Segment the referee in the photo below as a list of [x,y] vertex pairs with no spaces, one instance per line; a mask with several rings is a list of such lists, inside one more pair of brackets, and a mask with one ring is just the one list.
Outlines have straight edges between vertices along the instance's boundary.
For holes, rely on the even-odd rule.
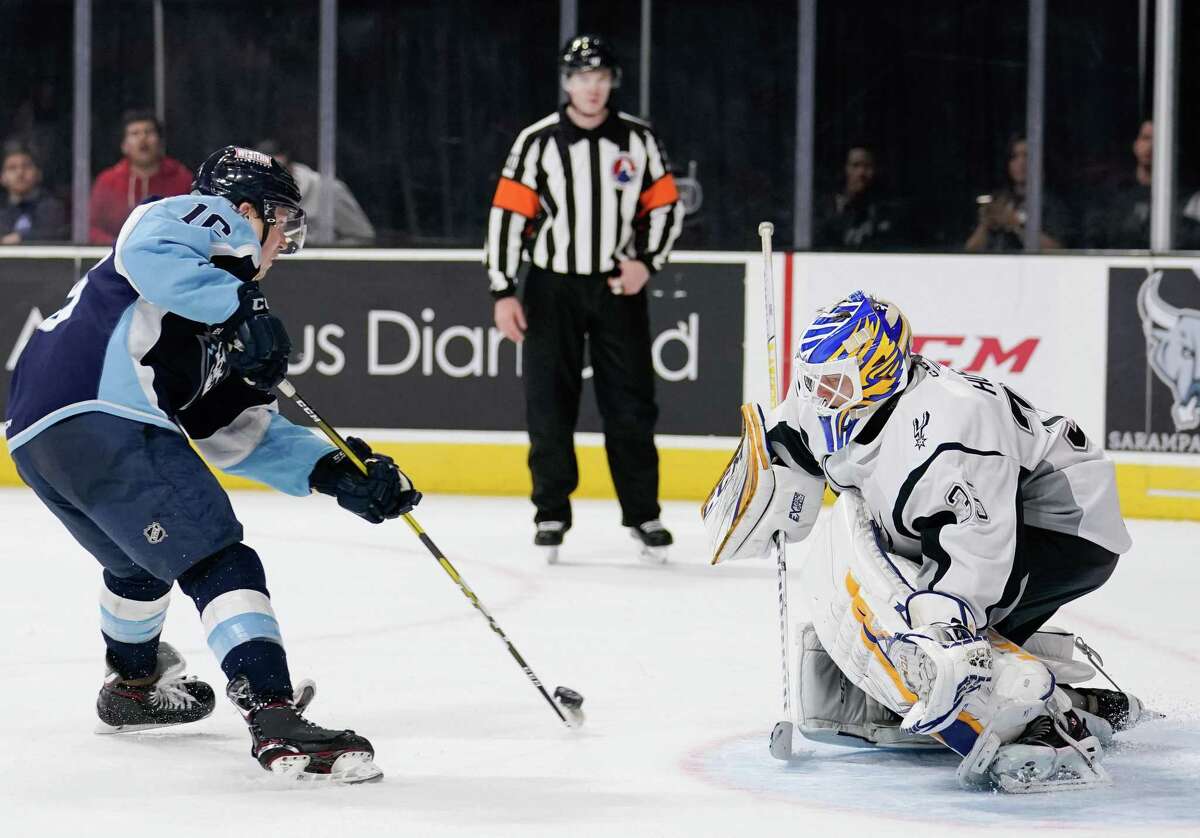
[[[572,522],[569,494],[579,485],[573,437],[578,416],[586,337],[604,430],[606,454],[622,511],[622,522],[642,543],[645,557],[662,562],[672,537],[659,521],[658,456],[652,435],[657,418],[647,301],[644,289],[651,275],[663,267],[682,226],[683,212],[667,155],[646,122],[608,108],[609,93],[620,84],[620,69],[606,40],[586,33],[570,40],[559,55],[559,66],[568,104],[520,132],[505,164],[490,210],[486,255],[496,326],[512,341],[522,344],[537,546],[548,547],[551,562]],[[516,295],[517,274],[523,257],[531,261],[520,301]]]

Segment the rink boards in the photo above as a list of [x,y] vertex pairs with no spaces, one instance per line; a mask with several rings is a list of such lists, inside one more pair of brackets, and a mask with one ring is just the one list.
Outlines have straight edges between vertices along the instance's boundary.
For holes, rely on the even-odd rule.
[[[1056,256],[778,254],[773,263],[779,347],[791,346],[815,308],[859,287],[898,302],[914,325],[916,352],[959,369],[1002,381],[1037,406],[1067,413],[1116,460],[1124,511],[1132,516],[1200,519],[1200,362],[1200,261],[1139,256]],[[288,375],[305,397],[340,428],[353,428],[402,463],[422,488],[432,492],[521,495],[529,492],[520,352],[491,326],[491,303],[478,250],[313,250],[279,263],[265,286],[274,307],[288,326],[299,354]],[[746,399],[766,401],[767,385],[762,309],[762,259],[758,253],[678,253],[651,283],[650,312],[660,417],[658,425],[663,498],[701,499],[723,467],[739,433],[737,404]],[[21,347],[40,320],[59,307],[72,283],[106,252],[105,248],[44,248],[0,249],[0,281],[7,301],[0,315],[0,341],[6,365],[0,379],[0,404]],[[589,383],[584,389],[577,440],[583,498],[613,496],[603,451],[602,422]],[[0,484],[19,482],[5,451],[0,457]],[[781,349],[780,371],[790,379],[790,360]],[[221,476],[230,487],[253,484]]]

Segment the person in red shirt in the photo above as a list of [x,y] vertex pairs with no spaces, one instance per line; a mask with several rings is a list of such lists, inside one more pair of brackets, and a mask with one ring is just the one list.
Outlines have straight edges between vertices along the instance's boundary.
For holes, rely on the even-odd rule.
[[151,110],[130,110],[123,115],[121,150],[123,159],[98,175],[94,183],[89,204],[90,226],[89,243],[105,245],[113,244],[122,226],[132,209],[151,195],[167,197],[191,192],[192,172],[180,162],[165,155],[162,126]]

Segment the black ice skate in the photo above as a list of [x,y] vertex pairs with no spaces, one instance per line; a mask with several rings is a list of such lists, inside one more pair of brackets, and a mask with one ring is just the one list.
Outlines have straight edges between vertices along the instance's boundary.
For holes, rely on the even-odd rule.
[[560,521],[543,521],[537,523],[537,528],[534,538],[534,544],[544,551],[547,564],[557,564],[559,548],[562,544],[565,533],[570,527],[567,523]]
[[629,528],[632,537],[639,542],[639,557],[645,561],[654,564],[662,564],[667,561],[668,547],[673,544],[673,538],[670,532],[664,527],[659,519],[654,519]]
[[305,719],[302,714],[316,691],[310,680],[302,683],[293,700],[260,701],[252,694],[245,677],[239,677],[228,683],[227,694],[246,720],[252,739],[251,753],[264,769],[293,779],[309,781],[313,780],[349,784],[361,783],[380,779],[383,773],[373,762],[374,748],[367,739],[350,730],[334,730],[322,728]]
[[1062,687],[1063,691],[1068,695],[1074,708],[1100,720],[1110,726],[1113,731],[1122,731],[1133,727],[1146,716],[1157,715],[1144,710],[1142,702],[1132,694],[1121,691],[1098,688]]
[[126,679],[114,668],[111,656],[106,655],[107,669],[105,680],[97,699],[96,709],[100,721],[95,732],[103,734],[140,731],[192,722],[205,718],[212,712],[215,702],[214,692],[210,686],[192,676],[183,676],[186,662],[174,648],[160,641],[155,674],[142,679]]

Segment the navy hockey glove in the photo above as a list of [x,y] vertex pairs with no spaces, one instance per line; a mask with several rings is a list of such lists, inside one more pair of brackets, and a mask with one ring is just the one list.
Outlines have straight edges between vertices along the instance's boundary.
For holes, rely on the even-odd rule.
[[372,523],[379,523],[410,512],[422,499],[421,493],[415,490],[411,481],[395,464],[391,457],[374,452],[362,439],[348,437],[347,444],[367,467],[366,475],[340,450],[331,452],[317,461],[310,475],[309,481],[312,488],[319,492],[336,497],[340,506]]
[[269,391],[285,378],[292,346],[282,321],[270,313],[269,306],[257,282],[246,282],[238,289],[239,307],[229,319],[213,328],[212,335],[228,345],[227,362],[234,373],[258,389]]

